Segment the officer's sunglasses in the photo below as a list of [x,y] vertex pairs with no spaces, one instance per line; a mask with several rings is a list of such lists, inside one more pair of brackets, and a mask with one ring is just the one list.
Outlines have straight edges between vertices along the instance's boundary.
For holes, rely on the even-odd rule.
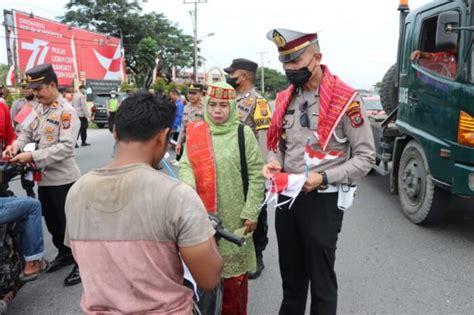
[[306,127],[307,129],[310,125],[310,123],[308,113],[308,102],[306,101],[299,105],[299,109],[301,113],[301,115],[299,119],[300,121],[301,127]]

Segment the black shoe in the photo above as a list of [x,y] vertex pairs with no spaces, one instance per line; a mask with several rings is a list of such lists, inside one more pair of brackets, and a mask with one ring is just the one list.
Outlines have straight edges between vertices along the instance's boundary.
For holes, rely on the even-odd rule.
[[75,147],[75,148],[79,148],[79,146],[76,142]]
[[82,142],[81,146],[90,146],[91,144],[84,142]]
[[81,283],[81,279],[79,269],[77,265],[74,265],[73,269],[72,270],[69,275],[65,278],[64,283],[65,286],[72,286]]
[[256,279],[260,276],[263,271],[263,270],[265,267],[263,261],[263,257],[257,257],[257,262],[256,271],[252,273],[248,273],[248,278],[252,280]]
[[59,255],[49,264],[48,273],[57,271],[66,266],[70,265],[74,263],[74,259],[72,255],[73,254],[65,255]]

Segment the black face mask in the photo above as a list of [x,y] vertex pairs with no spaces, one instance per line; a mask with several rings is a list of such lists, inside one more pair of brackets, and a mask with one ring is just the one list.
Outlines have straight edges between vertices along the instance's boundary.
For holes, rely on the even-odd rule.
[[34,94],[31,95],[27,96],[25,96],[25,98],[26,100],[30,101],[34,99]]
[[285,73],[287,77],[290,82],[291,83],[297,87],[301,87],[308,82],[316,65],[315,65],[311,71],[308,68],[309,64],[312,62],[312,58],[307,66],[296,70],[286,70]]
[[226,82],[230,85],[235,89],[240,85],[237,83],[238,77],[233,78],[231,77],[227,77]]

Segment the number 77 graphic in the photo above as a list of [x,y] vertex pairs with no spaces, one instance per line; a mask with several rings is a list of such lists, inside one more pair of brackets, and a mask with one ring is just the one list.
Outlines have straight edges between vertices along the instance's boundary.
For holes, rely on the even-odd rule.
[[32,68],[36,65],[43,64],[50,47],[47,46],[49,42],[43,40],[35,39],[34,38],[33,43],[22,42],[21,45],[22,49],[29,50],[33,51],[32,55],[30,56],[27,64],[25,70],[26,71]]

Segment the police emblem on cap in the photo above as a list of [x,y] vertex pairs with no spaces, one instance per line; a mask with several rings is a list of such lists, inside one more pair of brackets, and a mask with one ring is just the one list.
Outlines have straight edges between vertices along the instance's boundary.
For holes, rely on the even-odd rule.
[[285,46],[287,42],[286,41],[284,37],[276,30],[274,30],[273,33],[272,38],[273,36],[273,40],[277,46],[277,47],[281,48]]

